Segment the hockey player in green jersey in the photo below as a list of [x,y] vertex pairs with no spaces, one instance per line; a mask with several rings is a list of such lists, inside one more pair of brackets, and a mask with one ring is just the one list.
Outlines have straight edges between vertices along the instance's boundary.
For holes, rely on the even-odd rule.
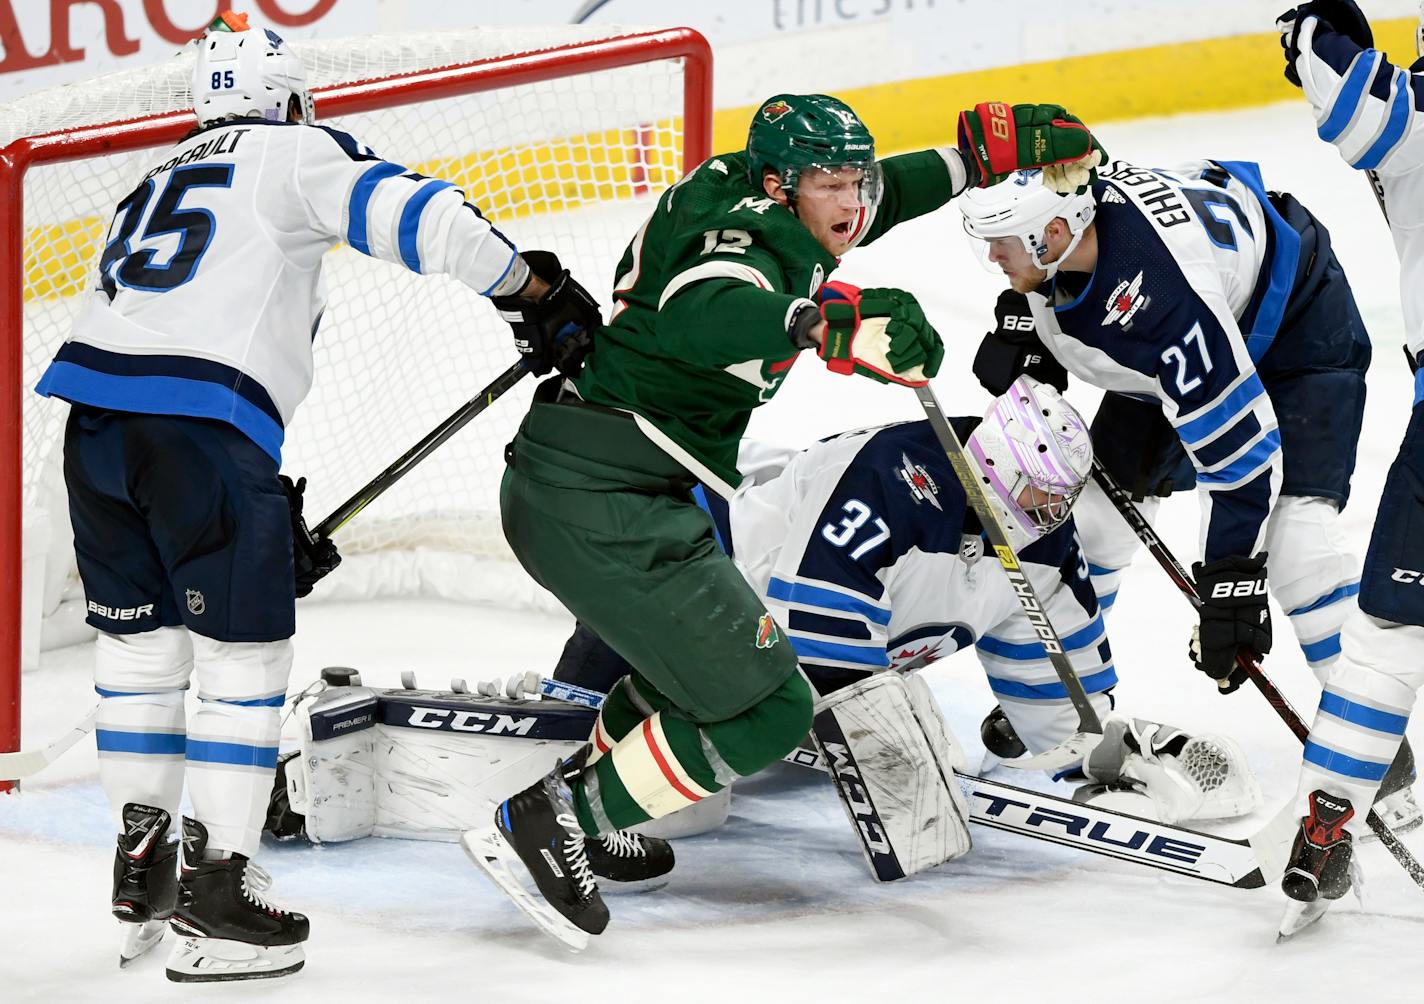
[[[729,495],[739,481],[735,454],[752,409],[771,398],[802,350],[813,349],[832,371],[914,386],[935,375],[945,350],[912,294],[898,289],[864,289],[825,279],[845,252],[939,207],[971,186],[991,183],[1020,168],[1040,166],[1066,190],[1087,184],[1103,153],[1084,126],[1056,106],[984,103],[960,116],[958,146],[875,160],[873,137],[849,106],[825,95],[777,95],[758,107],[745,151],[713,156],[668,190],[627,248],[616,274],[613,311],[577,379],[545,382],[509,450],[501,497],[504,531],[522,566],[636,669],[608,695],[588,749],[498,807],[494,824],[462,838],[469,855],[541,928],[578,950],[609,918],[588,866],[582,839],[669,814],[769,765],[795,746],[810,729],[813,697],[777,624],[716,541],[712,525],[691,494],[699,481]],[[539,891],[520,882],[526,869]]]

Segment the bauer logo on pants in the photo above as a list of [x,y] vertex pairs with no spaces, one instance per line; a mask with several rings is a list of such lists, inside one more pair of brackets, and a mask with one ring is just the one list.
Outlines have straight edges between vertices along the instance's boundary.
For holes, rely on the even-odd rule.
[[757,630],[755,644],[756,649],[768,649],[774,646],[779,639],[779,634],[774,621],[770,613],[763,613],[757,623]]

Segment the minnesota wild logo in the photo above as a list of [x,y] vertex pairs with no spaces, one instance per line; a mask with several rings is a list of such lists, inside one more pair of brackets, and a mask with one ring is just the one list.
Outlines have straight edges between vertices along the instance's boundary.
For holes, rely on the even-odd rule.
[[763,107],[761,113],[764,118],[769,122],[773,123],[792,111],[791,105],[783,100],[778,100],[770,103]]
[[756,649],[768,649],[775,645],[779,639],[778,630],[770,613],[763,613],[757,623],[757,631],[755,645]]

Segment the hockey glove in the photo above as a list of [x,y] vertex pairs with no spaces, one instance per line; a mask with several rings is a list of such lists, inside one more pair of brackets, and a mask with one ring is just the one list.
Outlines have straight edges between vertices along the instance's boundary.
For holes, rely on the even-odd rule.
[[958,130],[958,146],[966,161],[977,165],[979,187],[988,187],[1004,180],[1016,170],[1042,168],[1045,185],[1060,194],[1080,194],[1096,179],[1096,168],[1107,162],[1104,150],[1085,125],[1057,104],[1022,104],[1010,106],[1001,102],[985,102],[961,113]]
[[1339,34],[1343,35],[1362,49],[1374,48],[1372,30],[1366,17],[1353,0],[1313,0],[1284,12],[1277,20],[1276,27],[1281,33],[1281,42],[1287,63],[1284,73],[1287,80],[1298,87],[1302,85],[1296,65],[1299,55],[1299,33],[1307,17],[1314,15]]
[[303,516],[303,495],[306,484],[304,477],[294,482],[285,475],[279,475],[279,479],[288,499],[292,530],[296,597],[301,598],[310,594],[316,582],[338,566],[342,561],[335,544],[328,538],[318,538],[311,533]]
[[513,330],[516,346],[530,371],[536,375],[544,375],[554,368],[571,379],[579,374],[584,359],[592,349],[594,332],[602,323],[599,307],[590,294],[563,269],[556,255],[546,251],[523,251],[521,256],[532,273],[547,283],[550,287],[539,300],[530,300],[519,294],[492,297],[491,301]]
[[974,360],[972,369],[982,386],[993,395],[1002,395],[1019,376],[1027,374],[1041,382],[1053,385],[1061,393],[1066,391],[1068,379],[1066,370],[1046,349],[1034,331],[1034,321],[1025,296],[1009,288],[1000,294],[995,307],[996,328],[985,335]]
[[1194,562],[1193,571],[1201,601],[1199,626],[1194,632],[1190,653],[1195,667],[1217,682],[1222,693],[1233,693],[1248,677],[1236,662],[1238,654],[1255,662],[1271,650],[1272,633],[1266,586],[1266,551],[1252,557],[1231,556],[1208,563]]
[[909,292],[896,289],[863,289],[842,282],[829,282],[822,286],[817,295],[826,329],[818,354],[832,372],[844,374],[859,373],[883,383],[893,382],[911,386],[924,386],[938,371],[945,352],[940,336],[929,324],[919,304]]

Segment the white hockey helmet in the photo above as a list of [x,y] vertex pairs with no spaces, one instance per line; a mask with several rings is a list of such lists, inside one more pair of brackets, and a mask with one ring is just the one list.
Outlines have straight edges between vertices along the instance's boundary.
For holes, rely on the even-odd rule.
[[995,399],[982,422],[970,436],[966,446],[990,502],[1004,526],[1015,553],[1065,522],[1092,469],[1093,450],[1085,419],[1051,386],[1026,375],[1019,377],[1004,394]]
[[[1071,254],[1096,214],[1096,202],[1090,190],[1078,195],[1059,195],[1043,183],[1041,170],[1018,170],[1007,180],[984,189],[971,189],[957,200],[963,219],[964,228],[977,245],[976,249],[987,265],[988,244],[998,239],[1017,238],[1038,268],[1043,269],[1051,278],[1056,272],[1059,264]],[[1048,252],[1044,229],[1055,218],[1065,219],[1071,235],[1070,244],[1054,262],[1045,262],[1042,256]]]
[[271,121],[287,121],[290,100],[295,97],[299,103],[302,123],[310,124],[314,118],[312,98],[307,89],[304,66],[273,30],[249,24],[246,14],[223,11],[196,41],[197,50],[192,89],[193,106],[200,124],[236,117],[258,117]]

